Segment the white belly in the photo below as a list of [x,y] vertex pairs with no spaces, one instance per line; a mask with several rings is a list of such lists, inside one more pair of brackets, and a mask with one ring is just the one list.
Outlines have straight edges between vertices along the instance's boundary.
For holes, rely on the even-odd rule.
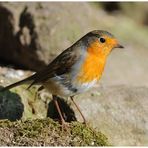
[[97,82],[97,81],[95,78],[93,81],[85,83],[81,84],[83,83],[79,84],[81,83],[74,84],[74,85],[78,90],[77,94],[78,93],[82,93],[87,91],[94,86]]
[[86,83],[80,84],[82,83],[69,82],[65,84],[65,80],[62,78],[58,76],[56,77],[55,77],[51,79],[45,83],[44,84],[43,86],[48,90],[51,94],[56,95],[63,97],[67,97],[79,94],[84,92],[88,90],[94,86],[96,84],[97,80],[95,79],[92,81],[88,83]]

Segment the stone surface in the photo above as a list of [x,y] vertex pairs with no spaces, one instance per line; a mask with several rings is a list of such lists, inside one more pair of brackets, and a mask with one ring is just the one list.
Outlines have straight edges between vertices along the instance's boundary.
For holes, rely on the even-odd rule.
[[[108,86],[100,88],[93,89],[92,93],[88,93],[84,95],[80,95],[76,101],[79,105],[80,106],[83,113],[89,123],[98,129],[102,131],[107,135],[108,135],[109,140],[113,143],[113,145],[123,146],[142,145],[140,146],[148,145],[148,115],[147,117],[148,111],[148,87],[131,87],[124,85],[118,85],[114,86]],[[77,115],[79,115],[78,112]],[[80,120],[80,115],[79,118]]]
[[[0,53],[1,51],[0,57],[1,63],[15,65],[16,67],[20,67],[25,69],[29,69],[36,70],[35,67],[38,67],[38,71],[41,67],[45,66],[45,62],[42,61],[38,53],[41,49],[38,44],[38,40],[36,30],[35,32],[35,27],[33,23],[33,18],[29,12],[27,12],[26,8],[20,15],[20,26],[18,31],[15,31],[15,26],[14,13],[10,11],[11,10],[1,5],[0,6],[0,23],[1,21],[0,28]],[[26,24],[26,20],[27,22],[29,24]]]
[[24,111],[24,105],[22,104],[20,96],[18,94],[7,91],[3,93],[0,93],[0,119],[9,119],[10,121],[14,121],[18,120],[22,118],[22,115]]

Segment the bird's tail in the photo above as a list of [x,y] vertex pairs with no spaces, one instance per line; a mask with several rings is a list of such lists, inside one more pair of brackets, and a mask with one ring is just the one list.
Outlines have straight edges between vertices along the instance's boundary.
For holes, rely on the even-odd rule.
[[32,77],[33,76],[29,77],[17,82],[7,86],[1,89],[0,88],[0,92],[2,92],[10,89],[18,86],[24,84],[31,84],[33,81]]

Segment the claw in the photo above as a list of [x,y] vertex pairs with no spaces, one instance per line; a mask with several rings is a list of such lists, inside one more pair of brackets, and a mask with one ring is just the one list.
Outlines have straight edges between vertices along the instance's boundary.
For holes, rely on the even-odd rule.
[[69,129],[69,123],[65,122],[66,121],[61,121],[62,123],[61,128],[62,126],[62,133],[64,131],[68,131]]

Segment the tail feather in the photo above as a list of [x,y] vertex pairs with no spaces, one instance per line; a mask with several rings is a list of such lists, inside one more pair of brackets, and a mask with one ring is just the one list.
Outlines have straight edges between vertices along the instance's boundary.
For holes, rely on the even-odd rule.
[[0,92],[2,92],[10,89],[18,86],[24,84],[29,84],[33,82],[33,81],[32,77],[28,77],[30,78],[27,78],[12,84],[5,87],[1,89],[0,88]]

